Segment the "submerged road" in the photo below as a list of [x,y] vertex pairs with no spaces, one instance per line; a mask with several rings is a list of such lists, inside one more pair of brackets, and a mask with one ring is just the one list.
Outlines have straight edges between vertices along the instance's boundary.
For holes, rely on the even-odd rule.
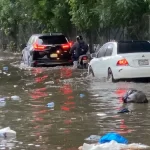
[[[8,97],[5,104],[0,104],[0,128],[9,127],[17,132],[17,136],[16,139],[8,140],[0,140],[1,144],[5,143],[2,148],[6,147],[15,149],[16,150],[55,150],[59,149],[64,150],[77,150],[78,147],[84,143],[84,139],[92,135],[103,135],[111,131],[115,131],[126,137],[130,143],[140,143],[150,145],[150,103],[146,104],[128,104],[127,107],[133,112],[128,114],[117,114],[117,112],[123,105],[120,97],[130,88],[135,88],[144,92],[147,96],[148,100],[150,100],[150,83],[119,82],[115,83],[106,82],[102,80],[89,77],[86,76],[86,71],[81,70],[75,71],[70,68],[72,67],[60,67],[38,68],[25,68],[27,69],[20,68],[18,55],[2,54],[0,56],[0,70],[2,70],[4,66],[8,66],[8,72],[4,73],[0,73],[0,98],[4,97]],[[15,95],[19,96],[21,100],[11,100],[10,97]],[[53,102],[54,104],[54,108],[48,108],[47,104]]]

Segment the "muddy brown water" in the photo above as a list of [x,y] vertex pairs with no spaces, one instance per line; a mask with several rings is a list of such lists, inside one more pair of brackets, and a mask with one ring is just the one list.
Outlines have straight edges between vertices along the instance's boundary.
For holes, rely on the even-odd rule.
[[[5,142],[5,145],[1,145],[0,148],[4,149],[27,150],[55,150],[59,149],[66,150],[77,150],[78,147],[84,143],[84,139],[91,135],[103,135],[111,131],[115,131],[126,137],[129,141],[129,143],[140,143],[150,145],[150,104],[131,104],[125,105],[133,112],[128,114],[117,114],[117,111],[124,106],[121,100],[121,96],[130,88],[135,88],[145,92],[150,101],[150,83],[120,82],[116,83],[112,83],[86,76],[86,70],[72,70],[71,67],[58,67],[21,69],[18,62],[19,56],[10,56],[10,54],[0,54],[0,69],[7,65],[9,69],[6,74],[0,74],[0,97],[10,97],[17,94],[21,99],[20,101],[6,100],[6,105],[2,106],[0,104],[0,128],[9,127],[17,132],[17,137],[6,143],[5,141],[1,141],[0,142]],[[55,105],[54,109],[47,108],[47,103],[49,103],[54,101]],[[81,99],[80,94],[85,95]]]

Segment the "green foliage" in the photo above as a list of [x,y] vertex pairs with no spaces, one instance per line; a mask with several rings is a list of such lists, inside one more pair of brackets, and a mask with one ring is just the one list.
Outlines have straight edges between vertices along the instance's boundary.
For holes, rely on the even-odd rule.
[[89,0],[66,0],[68,3],[70,7],[70,14],[72,18],[71,19],[72,23],[75,24],[75,25],[79,30],[84,31],[89,30],[93,28],[98,27],[98,16],[95,12],[94,14],[93,8],[94,9],[96,5],[96,0],[91,0],[93,1]]
[[127,28],[131,33],[135,33],[141,28],[140,24],[143,14],[149,14],[150,6],[150,0],[0,0],[0,20],[1,30],[3,31],[8,35],[12,37],[13,41],[17,42],[16,40],[19,30],[19,26],[24,26],[22,27],[28,26],[32,24],[38,28],[44,32],[62,32],[66,34],[69,34],[73,26],[82,32],[90,33],[89,32],[99,28],[103,29],[104,28],[121,28],[119,27]]

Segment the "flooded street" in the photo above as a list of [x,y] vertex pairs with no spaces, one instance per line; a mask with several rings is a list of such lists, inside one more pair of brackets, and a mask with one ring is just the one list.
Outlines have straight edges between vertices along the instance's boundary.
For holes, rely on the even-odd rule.
[[[103,135],[111,131],[116,131],[128,139],[130,143],[140,143],[150,145],[150,104],[128,104],[127,106],[132,112],[128,114],[119,114],[117,113],[120,108],[124,106],[121,100],[121,96],[130,88],[135,88],[138,90],[142,90],[147,96],[148,100],[150,100],[150,83],[142,83],[124,82],[112,83],[89,77],[87,77],[85,70],[72,70],[71,67],[59,67],[39,68],[21,69],[18,62],[19,58],[18,56],[10,57],[10,54],[3,57],[0,56],[0,71],[4,66],[8,66],[8,72],[4,74],[0,73],[0,97],[10,97],[16,95],[20,97],[20,100],[11,100],[8,98],[5,105],[0,103],[0,128],[9,127],[17,132],[17,137],[6,144],[6,147],[12,148],[16,150],[55,150],[59,149],[64,150],[77,150],[78,147],[84,143],[84,139],[92,135]],[[54,108],[48,108],[46,104],[54,102]],[[0,149],[4,148],[3,145]]]

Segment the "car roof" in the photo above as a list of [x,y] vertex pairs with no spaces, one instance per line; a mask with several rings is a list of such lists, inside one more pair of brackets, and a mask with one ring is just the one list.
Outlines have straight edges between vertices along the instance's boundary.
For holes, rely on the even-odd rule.
[[135,43],[146,42],[150,42],[150,41],[144,40],[121,40],[117,41],[114,40],[110,41],[106,43],[103,44],[112,44],[115,43],[113,44],[124,43]]
[[41,36],[66,36],[61,33],[45,33],[43,34],[33,34],[32,36],[40,37]]
[[150,42],[146,40],[121,40],[117,42],[120,43],[126,43],[139,42]]

